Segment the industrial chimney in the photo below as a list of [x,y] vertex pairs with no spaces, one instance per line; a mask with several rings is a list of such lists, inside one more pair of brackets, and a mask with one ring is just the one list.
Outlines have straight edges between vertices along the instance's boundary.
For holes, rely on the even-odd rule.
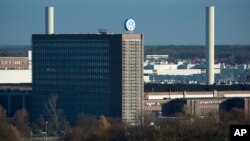
[[214,15],[215,17],[214,8],[215,10],[214,6],[210,6],[206,7],[206,63],[207,65],[206,70],[207,84],[210,85],[214,84],[214,44],[215,40],[214,39],[214,27],[215,29],[214,22],[215,22]]
[[46,25],[45,29],[45,33],[48,34],[53,34],[54,32],[54,7],[46,7],[45,10],[45,27]]

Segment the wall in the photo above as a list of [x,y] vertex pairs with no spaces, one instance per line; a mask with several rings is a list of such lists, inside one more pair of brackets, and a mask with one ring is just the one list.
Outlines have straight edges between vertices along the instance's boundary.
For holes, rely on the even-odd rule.
[[32,83],[32,71],[30,70],[0,70],[0,83]]

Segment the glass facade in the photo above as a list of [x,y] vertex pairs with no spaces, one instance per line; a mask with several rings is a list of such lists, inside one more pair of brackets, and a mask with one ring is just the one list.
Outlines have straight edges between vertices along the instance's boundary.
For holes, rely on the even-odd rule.
[[[51,95],[58,95],[58,107],[64,110],[66,118],[72,123],[74,122],[78,114],[83,113],[99,116],[103,113],[105,116],[122,117],[122,105],[128,102],[122,103],[122,94],[123,89],[134,94],[129,95],[133,97],[131,100],[137,97],[135,92],[139,92],[135,83],[136,82],[131,83],[133,89],[124,89],[123,84],[127,85],[125,78],[123,81],[123,73],[122,69],[126,69],[129,67],[137,67],[136,65],[122,59],[122,51],[128,51],[121,48],[124,47],[133,48],[135,44],[141,47],[143,45],[136,42],[131,42],[131,45],[127,46],[127,42],[122,42],[122,34],[60,34],[46,35],[38,34],[32,36],[33,64],[33,94],[32,99],[33,105],[32,120],[45,113],[43,104],[46,103]],[[131,57],[133,63],[137,58]],[[124,109],[133,113],[132,109]],[[128,75],[136,75],[136,73],[129,73]],[[126,63],[131,63],[131,66],[127,65]],[[131,56],[139,54],[131,54]],[[128,66],[124,68],[121,66]],[[139,106],[133,104],[132,106]],[[137,62],[139,65],[140,61]]]
[[16,89],[12,90],[1,90],[0,88],[0,105],[7,110],[7,114],[10,118],[11,117],[15,114],[16,111],[21,109],[24,108],[30,113],[31,111],[31,107],[32,103],[31,99],[32,91],[30,90],[20,90]]

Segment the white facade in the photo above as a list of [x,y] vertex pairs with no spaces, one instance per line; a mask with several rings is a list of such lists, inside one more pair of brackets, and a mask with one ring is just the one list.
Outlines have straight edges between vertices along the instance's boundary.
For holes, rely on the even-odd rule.
[[150,83],[150,79],[149,76],[144,76],[144,82],[148,83],[149,81]]
[[[0,84],[13,83],[32,83],[32,52],[30,49],[28,52],[28,69],[16,70],[12,70],[8,69],[4,70],[0,70]],[[10,57],[13,58],[17,58],[15,57]]]
[[32,73],[31,71],[33,70],[0,70],[0,82],[1,84],[6,83],[32,83]]
[[176,69],[174,70],[157,70],[156,74],[157,73],[159,75],[190,75],[197,74],[201,74],[202,70],[201,72],[201,69]]
[[[149,76],[149,77],[145,77],[145,78],[144,82],[162,83],[195,83],[206,84],[207,77],[206,72],[206,64],[196,64],[190,63],[186,64],[179,62],[177,63],[179,64],[168,64],[165,62],[144,62],[144,75]],[[227,66],[224,64],[219,63],[213,65],[214,69],[213,72],[214,80],[216,80],[216,83],[229,84],[228,81],[231,81],[236,84],[237,82],[242,83],[246,82],[247,80],[247,76],[250,75],[250,71],[249,66],[248,68],[246,64],[242,64],[233,66]],[[148,82],[148,78],[149,78],[149,82]]]
[[160,59],[168,59],[168,55],[146,55],[146,59],[157,59],[155,60]]
[[151,94],[147,93],[144,94],[146,95],[145,99],[152,100],[158,100],[169,99],[186,98],[212,98],[216,97],[225,98],[244,97],[250,97],[250,92],[248,91],[238,91],[234,93],[231,92],[233,91],[229,91],[229,93],[228,93],[224,91],[218,93],[221,93],[218,97],[217,93],[219,92],[215,91],[217,92],[208,91],[194,92],[190,91],[192,92],[164,92],[166,93],[160,92],[152,92]]
[[148,98],[150,100],[156,100],[165,99],[169,99],[184,98],[212,98],[214,97],[213,94],[208,94],[194,95],[191,94],[183,96],[185,95],[181,94],[173,94],[175,95],[171,94],[173,95],[165,94],[167,95],[149,95]]
[[153,69],[156,70],[174,70],[178,69],[178,64],[157,64],[155,65],[154,65]]
[[32,70],[32,51],[30,49],[28,52],[28,56],[29,66],[29,70]]
[[152,70],[145,70],[144,68],[144,74],[153,74],[155,72]]
[[[145,61],[144,66],[144,74],[148,74],[165,75],[188,75],[201,74],[205,74],[206,72],[206,67],[205,65],[197,64],[190,64],[184,65],[183,63],[173,64],[158,64],[146,63]],[[220,74],[221,70],[221,64],[215,64],[214,67],[214,73],[216,74]]]

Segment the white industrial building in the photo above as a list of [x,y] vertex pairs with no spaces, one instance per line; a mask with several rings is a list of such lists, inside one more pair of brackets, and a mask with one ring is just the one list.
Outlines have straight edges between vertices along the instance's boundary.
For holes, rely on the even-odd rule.
[[156,60],[161,59],[168,59],[169,56],[167,55],[160,55],[154,54],[156,55],[146,55],[146,59],[152,59]]
[[[165,62],[145,62],[144,65],[144,82],[147,83],[151,82],[156,83],[198,83],[205,84],[206,80],[207,80],[206,69],[206,65],[204,64],[184,64],[183,62],[179,62],[176,64],[169,64],[164,61]],[[248,65],[242,64],[234,66],[227,66],[224,64],[217,63],[219,64],[214,64],[214,70],[215,78],[214,78],[216,83],[226,83],[230,84],[231,82],[240,83],[244,83],[247,81],[247,77],[250,76],[250,70]]]
[[[178,64],[169,64],[165,63],[155,64],[151,62],[152,63],[146,63],[145,61],[144,66],[144,74],[148,74],[165,75],[188,75],[201,74],[205,74],[206,72],[206,66],[203,64],[183,64],[182,62],[178,62]],[[215,64],[214,66],[214,70],[215,74],[220,74],[221,68],[221,64]]]
[[12,83],[32,83],[32,70],[0,70],[0,82],[1,84],[5,83],[3,84],[9,83],[7,84]]
[[172,92],[146,92],[145,95],[145,99],[150,100],[161,100],[168,99],[185,98],[228,98],[245,97],[250,97],[250,92],[246,90],[247,91],[219,91],[213,90],[215,91],[194,91]]
[[[28,53],[27,61],[28,59],[27,65],[29,66],[25,67],[28,69],[8,69],[8,68],[0,70],[0,84],[4,84],[17,83],[15,84],[20,83],[32,83],[32,59],[31,61],[32,56],[32,52],[30,50]],[[16,58],[14,57],[7,57],[10,58]],[[11,63],[10,61],[9,63]]]

